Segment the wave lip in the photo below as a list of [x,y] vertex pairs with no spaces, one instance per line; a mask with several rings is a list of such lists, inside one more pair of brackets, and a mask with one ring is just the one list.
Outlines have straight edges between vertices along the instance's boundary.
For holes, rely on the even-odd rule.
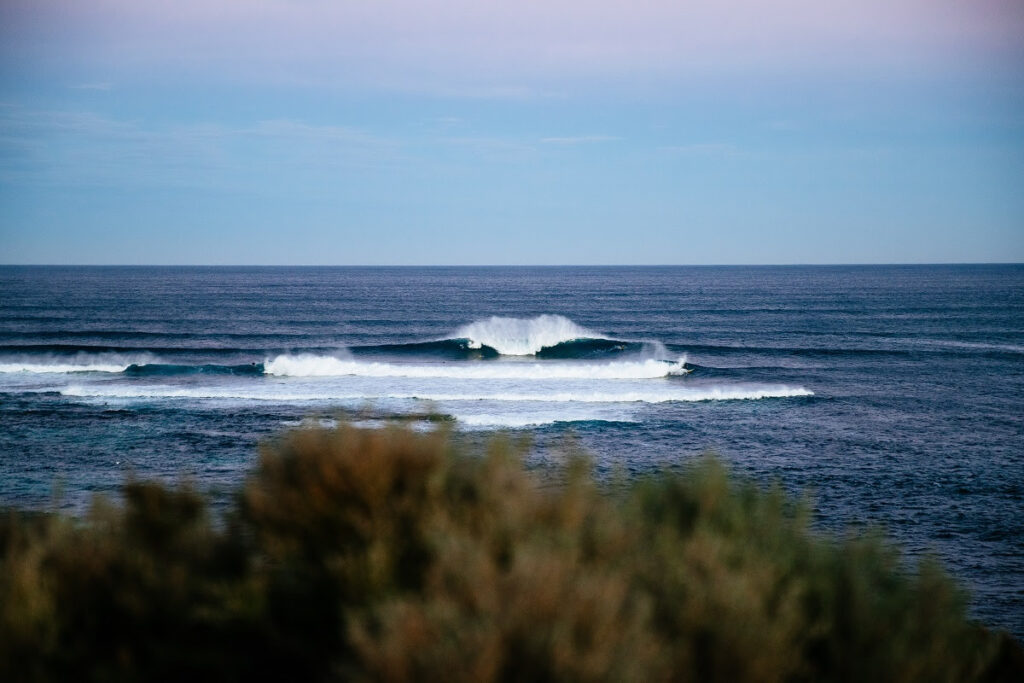
[[495,316],[465,325],[455,332],[455,338],[468,340],[470,348],[490,347],[502,355],[520,356],[535,355],[543,349],[567,342],[586,339],[607,339],[603,336],[580,326],[564,316],[549,314],[544,314],[533,318],[520,318]]
[[689,370],[684,367],[685,357],[672,361],[648,359],[644,360],[600,363],[538,362],[519,362],[475,364],[420,363],[416,364],[373,362],[365,362],[328,356],[302,355],[280,355],[263,363],[263,368],[266,375],[301,377],[322,377],[343,376],[429,378],[535,380],[560,379],[647,379],[686,374]]

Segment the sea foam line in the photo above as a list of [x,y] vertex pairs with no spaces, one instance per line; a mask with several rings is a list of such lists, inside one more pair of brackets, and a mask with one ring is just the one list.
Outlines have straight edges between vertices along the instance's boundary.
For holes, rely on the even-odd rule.
[[597,392],[553,392],[541,393],[505,392],[480,392],[446,393],[426,391],[414,391],[352,392],[323,390],[312,392],[272,392],[234,388],[185,388],[80,386],[76,385],[60,390],[60,394],[69,397],[176,399],[224,399],[287,402],[342,401],[387,399],[418,400],[445,402],[478,401],[548,403],[652,403],[748,400],[813,396],[813,392],[802,387],[774,386],[709,386],[670,389],[657,391]]
[[566,424],[584,422],[622,423],[635,423],[636,419],[622,418],[612,418],[597,416],[546,416],[532,415],[522,416],[514,415],[479,414],[475,415],[454,415],[455,419],[460,426],[484,429],[511,429],[548,426],[558,424]]

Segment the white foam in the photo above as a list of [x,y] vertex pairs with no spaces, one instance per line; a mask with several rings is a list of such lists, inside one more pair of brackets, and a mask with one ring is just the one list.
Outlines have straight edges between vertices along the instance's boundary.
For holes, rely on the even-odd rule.
[[418,395],[387,394],[385,398],[415,398],[440,402],[477,401],[568,403],[647,403],[692,402],[731,400],[751,400],[808,396],[814,393],[801,387],[731,387],[719,386],[698,388],[656,391],[588,392],[514,393],[509,392],[483,393],[462,393]]
[[48,364],[26,363],[2,363],[0,367],[0,373],[28,373],[49,374],[83,372],[101,372],[112,373],[123,372],[129,364],[90,364],[86,365],[70,364]]
[[689,372],[684,366],[685,356],[673,362],[652,359],[601,363],[579,362],[552,362],[404,363],[364,362],[328,356],[304,355],[280,355],[264,363],[264,372],[269,375],[299,377],[357,376],[362,377],[483,379],[524,380],[571,379],[645,379],[679,375]]
[[560,417],[549,415],[514,415],[486,414],[464,415],[455,416],[460,426],[476,428],[503,429],[512,429],[544,426],[561,423],[568,423],[598,420],[608,422],[625,422],[632,423],[636,420],[628,419],[606,419],[599,417],[589,417],[585,416],[573,417]]
[[35,358],[30,361],[9,359],[4,362],[0,363],[0,373],[61,374],[84,372],[119,373],[127,369],[130,365],[151,363],[155,360],[152,355],[146,354],[128,357],[116,354],[82,354],[72,357],[41,359]]
[[588,338],[606,338],[593,332],[560,315],[545,314],[529,319],[493,316],[488,319],[474,322],[462,327],[454,333],[455,337],[468,339],[472,348],[487,346],[504,355],[534,355],[544,348],[551,347],[564,342]]
[[167,398],[190,399],[236,399],[281,402],[362,401],[380,399],[422,400],[444,402],[483,401],[527,403],[652,403],[742,400],[812,396],[813,392],[802,387],[790,387],[782,385],[766,386],[721,385],[625,391],[559,391],[513,392],[468,391],[464,392],[407,391],[355,392],[332,387],[308,388],[304,391],[271,390],[241,386],[229,387],[176,388],[165,386],[150,387],[75,385],[60,390],[61,395],[78,397],[163,399]]

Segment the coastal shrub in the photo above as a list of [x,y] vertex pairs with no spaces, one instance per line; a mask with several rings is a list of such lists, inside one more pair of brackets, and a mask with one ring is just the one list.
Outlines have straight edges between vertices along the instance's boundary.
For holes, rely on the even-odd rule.
[[512,681],[933,681],[1024,680],[1024,656],[1016,640],[969,621],[962,590],[931,560],[908,573],[896,549],[877,534],[834,538],[812,531],[808,508],[775,488],[766,490],[731,476],[717,459],[703,457],[682,474],[651,477],[611,494],[598,488],[583,457],[571,457],[557,486],[524,469],[519,449],[498,438],[482,452],[464,452],[444,429],[424,434],[402,429],[362,430],[343,425],[336,429],[303,428],[265,447],[258,466],[237,493],[229,513],[215,520],[204,497],[190,486],[129,482],[118,505],[98,499],[84,518],[9,510],[0,516],[0,681],[219,679],[223,680]]

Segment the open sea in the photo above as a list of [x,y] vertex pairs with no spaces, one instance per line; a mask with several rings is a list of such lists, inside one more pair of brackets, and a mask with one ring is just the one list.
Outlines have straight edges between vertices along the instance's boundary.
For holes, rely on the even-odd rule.
[[256,462],[259,445],[293,425],[345,419],[372,426],[412,415],[424,430],[444,419],[471,438],[501,430],[529,434],[535,443],[531,462],[542,470],[570,434],[593,454],[598,475],[634,477],[676,468],[712,449],[736,471],[765,483],[777,481],[793,493],[812,491],[818,525],[834,531],[880,525],[913,557],[932,552],[971,589],[973,615],[1024,638],[1024,265],[827,267],[616,267],[362,268],[0,267],[0,506],[82,510],[95,492],[114,493],[127,476],[176,480],[185,476],[210,491],[229,492]]

